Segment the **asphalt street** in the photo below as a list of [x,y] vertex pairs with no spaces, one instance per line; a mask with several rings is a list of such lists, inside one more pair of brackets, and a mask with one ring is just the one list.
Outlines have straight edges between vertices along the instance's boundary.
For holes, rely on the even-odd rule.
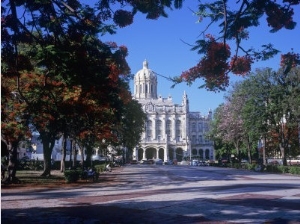
[[300,223],[300,176],[264,173],[226,168],[210,167],[176,166],[141,165],[128,165],[120,168],[116,168],[111,172],[102,175],[103,181],[82,186],[47,189],[40,188],[36,189],[1,189],[1,223],[70,223],[74,224],[85,223],[90,224],[103,223],[107,224],[120,223],[224,223]]

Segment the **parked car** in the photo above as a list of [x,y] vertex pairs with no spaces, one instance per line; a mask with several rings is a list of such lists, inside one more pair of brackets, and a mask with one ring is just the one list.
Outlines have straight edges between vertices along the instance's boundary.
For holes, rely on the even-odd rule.
[[198,165],[201,166],[209,166],[209,163],[204,161],[200,161]]
[[139,163],[142,164],[147,164],[148,163],[147,160],[140,160]]
[[182,160],[184,161],[178,162],[178,165],[187,165],[191,164],[187,161],[186,161]]
[[131,160],[130,164],[138,164],[138,161],[136,160]]
[[153,159],[149,159],[147,160],[142,160],[141,159],[140,164],[154,164],[154,160]]
[[163,165],[163,160],[161,159],[154,159],[154,164],[157,165]]
[[154,164],[154,160],[152,159],[148,159],[147,162],[149,164]]
[[194,166],[198,166],[199,165],[199,161],[197,160],[192,160],[191,165]]
[[102,157],[99,155],[93,155],[92,157],[92,161],[105,161],[108,159],[106,157]]
[[173,165],[174,164],[172,160],[168,160],[170,161],[166,161],[162,164],[167,165]]

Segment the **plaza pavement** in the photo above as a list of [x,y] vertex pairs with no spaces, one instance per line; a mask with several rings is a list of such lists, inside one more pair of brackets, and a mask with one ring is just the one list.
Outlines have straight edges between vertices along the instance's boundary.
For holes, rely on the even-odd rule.
[[82,224],[103,223],[107,224],[120,223],[224,223],[264,223],[293,224],[300,223],[300,176],[269,174],[224,168],[208,167],[203,168],[193,167],[184,167],[144,166],[139,165],[133,166],[128,165],[124,167],[114,169],[112,173],[106,173],[101,176],[103,181],[82,186],[47,189],[40,188],[32,189],[1,189],[1,223],[63,223]]

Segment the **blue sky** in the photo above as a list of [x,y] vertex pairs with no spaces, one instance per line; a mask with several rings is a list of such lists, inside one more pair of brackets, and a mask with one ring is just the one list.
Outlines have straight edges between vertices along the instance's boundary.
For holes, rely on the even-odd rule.
[[[156,20],[147,20],[143,14],[139,13],[135,16],[133,24],[127,27],[118,29],[117,34],[101,37],[100,39],[104,41],[114,41],[119,45],[123,45],[127,46],[129,53],[127,60],[133,74],[142,68],[142,62],[146,59],[149,64],[149,68],[157,73],[168,77],[177,76],[182,72],[197,64],[201,57],[197,52],[189,50],[192,48],[185,43],[194,44],[199,36],[200,32],[205,29],[207,23],[197,23],[198,17],[190,10],[197,10],[197,1],[187,1],[183,3],[183,8],[179,10],[168,11],[168,18],[160,18]],[[225,92],[217,93],[198,88],[201,84],[201,80],[195,82],[192,86],[188,86],[184,83],[177,85],[174,89],[170,88],[173,83],[158,75],[158,94],[164,97],[172,96],[174,102],[180,104],[182,99],[183,92],[185,91],[189,97],[190,107],[190,111],[199,111],[203,114],[207,114],[210,109],[215,110],[224,100],[224,96]],[[250,39],[243,45],[248,47],[253,46],[256,50],[263,44],[271,43],[283,53],[293,50],[298,53],[300,52],[300,13],[299,6],[295,11],[294,19],[297,17],[296,21],[298,25],[293,31],[282,30],[274,34],[270,34],[265,20],[261,22],[261,26],[250,31]],[[265,67],[270,67],[275,70],[279,69],[280,55],[270,60],[262,62],[257,62],[252,66],[252,70],[256,68]],[[230,81],[231,83],[242,79],[232,75]],[[216,35],[219,30],[211,28],[210,33]],[[131,82],[131,89],[133,92],[133,85]]]

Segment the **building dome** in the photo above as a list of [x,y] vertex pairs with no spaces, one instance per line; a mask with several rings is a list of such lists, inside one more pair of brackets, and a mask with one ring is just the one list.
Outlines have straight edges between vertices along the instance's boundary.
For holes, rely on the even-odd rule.
[[155,74],[152,70],[148,68],[148,63],[145,59],[143,63],[143,68],[136,73],[134,79],[134,97],[137,99],[156,99],[157,97],[157,78]]
[[136,73],[135,78],[136,79],[142,80],[155,79],[155,80],[157,79],[155,74],[152,70],[148,68],[148,63],[145,59],[143,63],[143,68]]

